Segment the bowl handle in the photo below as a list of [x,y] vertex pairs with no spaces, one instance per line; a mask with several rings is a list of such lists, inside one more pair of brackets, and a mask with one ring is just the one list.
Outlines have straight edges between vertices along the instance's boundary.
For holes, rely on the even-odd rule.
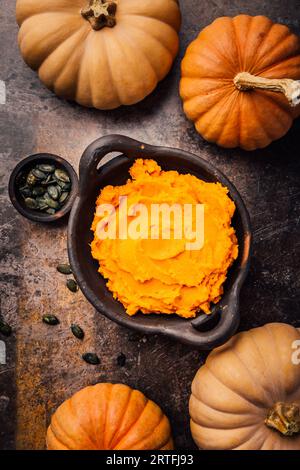
[[138,158],[144,152],[151,149],[153,153],[153,147],[125,136],[115,134],[102,137],[96,140],[86,148],[81,158],[79,168],[79,178],[80,176],[79,186],[80,196],[84,196],[88,187],[98,180],[99,176],[99,173],[97,169],[102,159],[108,154],[112,152],[119,152],[131,158]]
[[[225,343],[228,339],[234,335],[238,328],[240,320],[239,311],[239,283],[236,281],[226,300],[224,300],[224,305],[216,308],[211,315],[204,314],[199,316],[194,320],[191,321],[192,331],[190,327],[186,337],[190,336],[190,343],[194,343],[197,348],[204,349],[212,349]],[[216,322],[217,319],[217,324],[210,329],[209,328],[211,324]],[[209,331],[200,331],[204,328]]]

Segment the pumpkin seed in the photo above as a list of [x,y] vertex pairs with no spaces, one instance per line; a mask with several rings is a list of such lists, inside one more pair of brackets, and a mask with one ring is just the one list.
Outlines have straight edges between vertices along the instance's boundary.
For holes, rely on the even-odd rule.
[[49,185],[47,188],[47,191],[49,195],[53,200],[57,200],[59,197],[59,193],[57,187],[53,185]]
[[58,318],[54,315],[44,315],[42,319],[44,323],[48,324],[46,325],[54,326],[59,324],[60,322]]
[[12,331],[12,330],[11,326],[4,322],[0,320],[0,333],[5,336],[8,337],[11,335]]
[[36,176],[34,175],[32,171],[30,171],[28,175],[27,174],[27,178],[26,181],[29,186],[34,186],[36,184],[37,180]]
[[59,169],[56,169],[54,173],[55,178],[59,181],[61,181],[65,183],[69,183],[70,182],[70,178],[68,174],[63,170]]
[[36,200],[29,197],[25,199],[25,205],[30,209],[34,210],[38,208],[38,204]]
[[44,194],[46,190],[41,186],[35,186],[32,191],[32,195],[35,196],[40,196],[44,195]]
[[67,199],[69,195],[69,192],[66,191],[62,192],[62,193],[59,199],[59,202],[61,205],[64,204],[64,203]]
[[84,332],[80,326],[76,324],[72,324],[71,326],[71,330],[74,336],[79,339],[82,340],[84,337]]
[[26,178],[23,172],[19,172],[21,173],[18,173],[15,179],[15,184],[18,186],[22,186],[24,182],[25,184]]
[[55,170],[55,166],[51,164],[49,164],[43,163],[45,164],[41,164],[37,165],[37,168],[43,172],[46,173],[53,173]]
[[47,178],[47,174],[43,172],[37,168],[34,168],[32,171],[32,173],[37,179],[42,180],[46,179]]
[[63,191],[69,191],[71,188],[71,183],[66,183],[59,180],[58,182],[57,180],[57,183],[60,187],[62,190]]
[[59,203],[51,198],[47,193],[46,193],[44,197],[45,205],[46,203],[49,207],[50,208],[54,209],[58,209],[59,205]]
[[76,293],[78,290],[79,289],[76,281],[72,279],[68,279],[66,285],[69,290],[74,293]]
[[124,367],[126,363],[126,357],[122,352],[117,358],[117,365],[121,367]]
[[31,189],[27,186],[23,186],[23,187],[19,189],[20,192],[23,197],[26,198],[31,197],[32,193]]
[[47,210],[46,208],[46,213],[50,215],[55,215],[56,211],[55,209],[49,208]]
[[43,205],[47,204],[45,202],[45,194],[41,196],[38,196],[37,195],[36,200],[38,204],[39,205],[43,204]]
[[44,186],[46,186],[52,184],[56,184],[57,182],[57,181],[53,179],[53,175],[49,174],[45,180],[40,183]]
[[68,264],[61,264],[57,266],[57,271],[61,273],[61,274],[68,275],[72,274],[71,266]]
[[48,206],[45,201],[44,197],[37,197],[36,200],[38,207],[38,209],[42,211],[43,210],[48,209]]
[[98,356],[94,353],[86,353],[82,355],[82,359],[89,364],[93,365],[97,365],[100,364],[100,360]]

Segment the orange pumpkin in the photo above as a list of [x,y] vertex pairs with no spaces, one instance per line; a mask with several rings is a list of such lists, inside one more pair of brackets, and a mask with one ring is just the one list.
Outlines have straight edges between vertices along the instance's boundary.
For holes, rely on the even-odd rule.
[[264,16],[255,16],[240,15],[233,18],[225,17],[217,19],[200,33],[197,39],[189,45],[182,63],[182,77],[180,85],[180,92],[187,117],[194,122],[197,130],[205,139],[221,146],[230,148],[239,146],[247,150],[262,148],[286,134],[292,125],[294,118],[300,115],[300,82],[296,81],[300,79],[300,39],[284,25],[276,24]]
[[20,27],[18,40],[20,49],[25,62],[38,73],[43,83],[61,97],[76,101],[84,106],[102,109],[113,109],[123,104],[128,105],[136,103],[146,97],[168,73],[178,51],[179,43],[178,33],[181,20],[179,5],[176,0],[17,0],[17,20]]
[[152,401],[148,399],[140,392],[122,384],[101,383],[94,386],[86,387],[78,392],[60,406],[53,415],[47,433],[47,450],[173,450],[173,443],[169,421],[160,408]]

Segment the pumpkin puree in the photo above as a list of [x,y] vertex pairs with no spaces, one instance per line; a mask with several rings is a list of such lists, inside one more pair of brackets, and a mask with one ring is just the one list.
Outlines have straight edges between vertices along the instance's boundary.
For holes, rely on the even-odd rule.
[[[91,245],[92,255],[100,264],[99,272],[107,279],[107,287],[124,306],[129,315],[133,315],[140,311],[145,314],[152,313],[176,314],[186,318],[195,317],[199,310],[209,314],[212,303],[217,303],[222,295],[224,282],[229,268],[238,255],[238,246],[234,228],[230,225],[235,209],[235,203],[227,196],[228,190],[219,183],[207,183],[189,174],[182,175],[175,171],[162,171],[155,161],[137,159],[130,171],[131,179],[125,185],[116,187],[108,186],[101,191],[96,203],[97,207],[103,204],[112,204],[118,214],[119,208],[119,197],[127,196],[129,206],[141,203],[149,207],[152,204],[204,204],[204,244],[202,248],[194,250],[186,249],[186,239],[175,239],[165,240],[161,237],[154,239],[142,237],[138,239],[102,239],[97,236],[97,226],[104,216],[96,212],[92,227],[94,239]],[[129,222],[134,219],[134,216],[126,216]],[[172,234],[172,218],[170,218],[170,226]]]

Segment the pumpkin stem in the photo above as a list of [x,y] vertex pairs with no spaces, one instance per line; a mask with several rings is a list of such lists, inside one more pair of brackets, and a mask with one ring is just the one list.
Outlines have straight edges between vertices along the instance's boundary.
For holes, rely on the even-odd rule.
[[89,21],[93,29],[97,31],[105,27],[114,27],[116,24],[116,18],[115,18],[117,7],[117,1],[95,0],[90,0],[89,5],[81,10],[81,14],[85,19]]
[[234,79],[234,83],[238,90],[242,91],[246,91],[256,89],[260,89],[283,93],[286,97],[291,107],[296,107],[300,102],[300,81],[289,79],[270,79],[252,75],[246,72],[240,72]]
[[269,412],[266,421],[265,419],[265,424],[271,428],[275,429],[285,436],[291,436],[300,432],[300,409],[299,405],[295,404],[286,404],[281,402],[277,402],[274,406]]

